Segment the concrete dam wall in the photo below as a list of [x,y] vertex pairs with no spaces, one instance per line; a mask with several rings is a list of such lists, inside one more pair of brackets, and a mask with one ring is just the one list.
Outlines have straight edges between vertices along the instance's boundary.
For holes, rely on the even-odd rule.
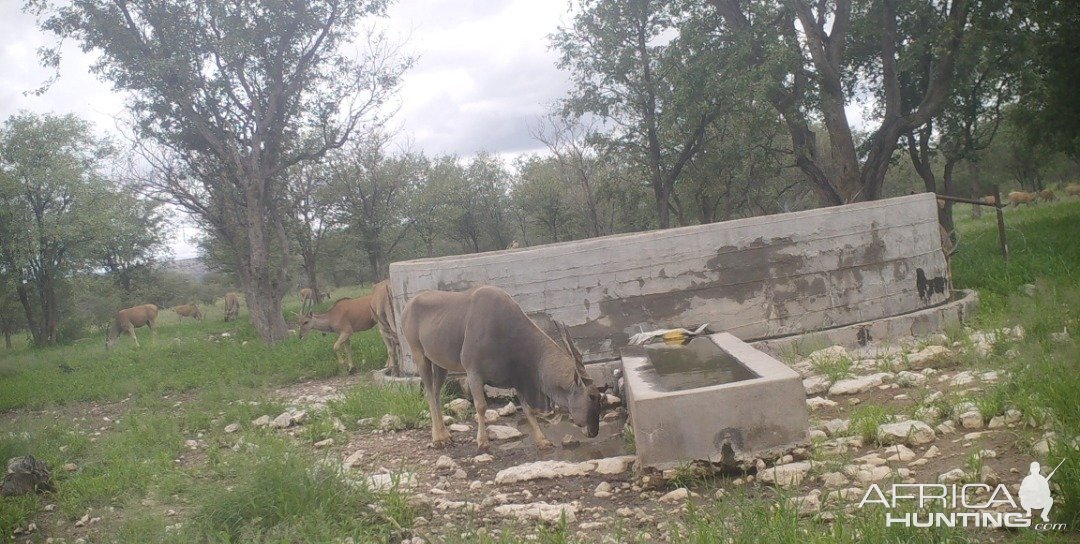
[[[643,330],[710,323],[710,330],[728,332],[747,342],[826,329],[912,312],[945,302],[949,297],[946,261],[942,252],[935,195],[926,193],[870,202],[701,225],[476,254],[391,263],[390,277],[398,321],[406,301],[420,291],[431,289],[458,291],[489,283],[505,289],[542,328],[553,333],[552,320],[566,324],[588,363],[616,358],[630,335]],[[403,370],[416,371],[406,352]]]

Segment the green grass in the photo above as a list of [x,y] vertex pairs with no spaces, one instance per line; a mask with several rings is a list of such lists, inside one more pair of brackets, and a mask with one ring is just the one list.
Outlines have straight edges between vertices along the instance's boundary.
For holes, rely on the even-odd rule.
[[[303,340],[292,337],[277,345],[265,345],[257,338],[250,324],[235,322],[226,323],[208,319],[201,322],[186,321],[183,325],[160,325],[158,341],[151,341],[148,329],[139,329],[141,348],[122,338],[116,348],[105,351],[104,340],[42,349],[20,349],[4,355],[0,362],[0,411],[24,408],[37,409],[76,402],[119,400],[130,395],[157,396],[185,391],[211,384],[241,387],[256,387],[329,377],[341,372],[331,349],[337,335],[314,334]],[[376,329],[352,335],[351,343],[354,357],[360,372],[380,367],[385,362],[386,352]],[[230,337],[217,337],[222,332],[230,332]],[[71,371],[62,371],[63,364]]]
[[[310,419],[293,437],[250,426],[257,416],[279,414],[286,406],[266,397],[268,387],[338,374],[332,350],[333,335],[287,340],[275,346],[263,346],[245,320],[223,324],[219,306],[206,309],[207,321],[176,323],[172,312],[162,312],[158,342],[151,343],[146,330],[139,330],[142,349],[121,338],[119,349],[105,352],[102,333],[82,343],[39,350],[26,347],[0,352],[0,408],[6,420],[0,435],[0,460],[31,453],[55,468],[56,494],[0,500],[0,541],[30,521],[41,520],[45,504],[58,505],[53,515],[68,526],[87,512],[114,508],[89,540],[125,542],[324,542],[352,537],[355,542],[394,542],[408,536],[415,512],[400,493],[375,493],[353,483],[309,444],[325,438],[348,438],[339,427],[355,428],[359,419],[398,415],[406,428],[428,425],[427,406],[419,387],[380,388],[364,381]],[[982,303],[970,326],[982,330],[1019,324],[1027,331],[1025,340],[1001,342],[987,357],[966,356],[961,362],[965,368],[1000,370],[1000,382],[971,400],[949,395],[932,403],[947,413],[959,401],[972,400],[987,419],[1014,406],[1058,434],[1044,465],[1066,461],[1052,481],[1055,496],[1054,521],[1080,528],[1080,455],[1072,440],[1080,435],[1080,285],[1079,202],[1071,202],[1007,211],[1012,258],[1001,260],[992,217],[959,222],[962,246],[952,262],[955,287],[978,289]],[[971,531],[885,528],[882,512],[869,507],[849,514],[826,504],[836,520],[798,517],[789,498],[752,485],[721,500],[700,502],[663,529],[631,530],[615,520],[605,532],[619,542],[645,542],[645,530],[652,539],[695,542],[967,542],[987,535]],[[510,523],[505,530],[461,526],[462,542],[522,542],[532,532],[538,542],[582,542],[569,525],[522,528]],[[381,367],[386,355],[376,331],[354,335],[352,350],[361,370]],[[870,405],[852,410],[852,432],[871,442],[889,414]],[[89,416],[81,403],[123,401],[122,414],[109,422]],[[1065,537],[1021,531],[1002,537],[1019,543]],[[842,378],[850,361],[818,370]],[[366,287],[333,291],[333,298],[364,294]],[[1050,335],[1068,328],[1071,342],[1054,342]],[[299,308],[298,296],[286,299],[287,316]],[[803,355],[824,346],[809,341],[797,351]],[[1020,285],[1037,284],[1034,298],[1020,293]],[[226,435],[222,429],[229,423],[240,423],[240,432]],[[955,328],[949,338],[965,342],[967,333]],[[187,439],[204,444],[196,453],[186,448]],[[79,467],[74,473],[58,469],[70,461]],[[226,330],[231,336],[212,340]],[[74,370],[61,372],[61,362]]]
[[330,401],[328,405],[329,413],[340,418],[348,426],[356,429],[356,421],[367,418],[374,418],[376,426],[382,416],[388,414],[398,416],[401,420],[404,428],[419,428],[430,424],[428,405],[421,387],[408,385],[397,385],[381,386],[373,384],[361,384],[348,391],[343,399]]
[[880,425],[891,421],[891,412],[883,406],[874,404],[866,404],[855,407],[851,412],[849,433],[856,436],[860,436],[864,442],[868,444],[877,442],[877,429]]

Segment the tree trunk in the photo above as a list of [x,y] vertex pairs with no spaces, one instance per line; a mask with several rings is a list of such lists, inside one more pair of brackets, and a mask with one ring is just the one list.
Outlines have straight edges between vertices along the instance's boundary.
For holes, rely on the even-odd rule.
[[26,284],[20,281],[15,290],[19,297],[20,303],[23,307],[27,323],[27,327],[30,332],[33,343],[38,346],[43,345],[43,341],[41,337],[41,331],[38,320],[34,317],[33,307]]
[[13,345],[11,337],[11,331],[5,329],[3,332],[5,341],[5,345],[6,349],[13,349]]
[[238,248],[238,267],[245,290],[250,319],[261,339],[269,345],[287,338],[289,333],[288,327],[283,315],[281,303],[287,288],[287,282],[283,281],[287,260],[287,247],[282,248],[285,262],[281,263],[282,268],[275,268],[271,263],[270,222],[270,211],[263,205],[258,183],[251,181],[246,196],[246,247]]
[[315,304],[318,304],[322,302],[322,292],[319,287],[317,277],[317,264],[314,255],[305,254],[303,258],[305,262],[304,268],[309,288],[312,289]]

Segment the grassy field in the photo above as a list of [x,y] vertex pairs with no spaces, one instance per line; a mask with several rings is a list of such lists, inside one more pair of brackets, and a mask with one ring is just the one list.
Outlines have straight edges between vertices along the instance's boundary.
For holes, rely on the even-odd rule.
[[[92,542],[341,542],[398,541],[410,535],[411,519],[418,514],[401,494],[377,492],[350,482],[310,444],[325,438],[340,438],[356,429],[357,419],[397,414],[407,426],[426,426],[425,404],[416,388],[379,388],[363,380],[317,415],[293,438],[247,425],[255,417],[287,408],[267,395],[268,389],[339,373],[330,348],[335,338],[316,334],[304,341],[294,338],[275,346],[263,346],[245,320],[224,324],[220,302],[204,321],[177,323],[175,313],[162,311],[157,342],[151,342],[146,329],[138,330],[141,348],[122,338],[117,349],[105,351],[103,334],[75,344],[39,350],[23,347],[0,353],[0,460],[31,453],[53,466],[58,490],[51,495],[0,499],[0,543],[31,522],[50,527],[69,527],[87,514],[104,518],[92,526]],[[981,328],[1020,325],[1028,332],[1024,342],[969,364],[1002,370],[1005,378],[979,402],[1016,407],[1046,423],[1058,434],[1049,457],[1067,459],[1056,477],[1054,520],[1080,529],[1080,457],[1074,443],[1080,429],[1080,201],[1007,211],[1011,258],[1006,262],[999,257],[993,216],[960,221],[961,247],[952,264],[955,287],[978,289],[982,302],[971,326]],[[768,494],[734,493],[722,500],[690,510],[681,529],[670,529],[666,537],[693,542],[922,542],[979,540],[978,535],[962,531],[884,530],[873,512],[865,511],[829,522],[795,516],[790,501]],[[363,371],[381,367],[386,354],[375,330],[353,336],[354,357]],[[558,525],[541,530],[540,541],[574,542],[573,529]],[[1007,539],[1023,542],[1049,536],[1020,531]],[[869,429],[881,416],[868,409],[859,415]],[[334,298],[361,294],[365,287],[334,290]],[[1053,342],[1051,334],[1068,328],[1071,342]],[[241,424],[238,433],[224,433],[223,427],[233,421]],[[1022,294],[1021,285],[1035,283],[1035,296]],[[292,296],[285,311],[297,311],[300,301]],[[630,539],[613,525],[610,536]],[[524,541],[505,532],[502,541]]]

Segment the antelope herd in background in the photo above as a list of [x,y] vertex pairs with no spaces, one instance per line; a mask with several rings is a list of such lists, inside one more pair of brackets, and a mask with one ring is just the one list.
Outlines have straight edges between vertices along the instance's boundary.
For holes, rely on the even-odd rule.
[[[1029,192],[1021,191],[1013,191],[1008,193],[1007,197],[1009,204],[1016,207],[1022,204],[1033,204],[1038,201],[1045,202],[1051,202],[1056,200],[1056,196],[1053,190],[1048,187],[1042,190]],[[1070,197],[1075,196],[1080,196],[1080,184],[1070,184],[1064,188],[1065,194]],[[982,200],[989,204],[994,204],[994,196],[985,196]]]

